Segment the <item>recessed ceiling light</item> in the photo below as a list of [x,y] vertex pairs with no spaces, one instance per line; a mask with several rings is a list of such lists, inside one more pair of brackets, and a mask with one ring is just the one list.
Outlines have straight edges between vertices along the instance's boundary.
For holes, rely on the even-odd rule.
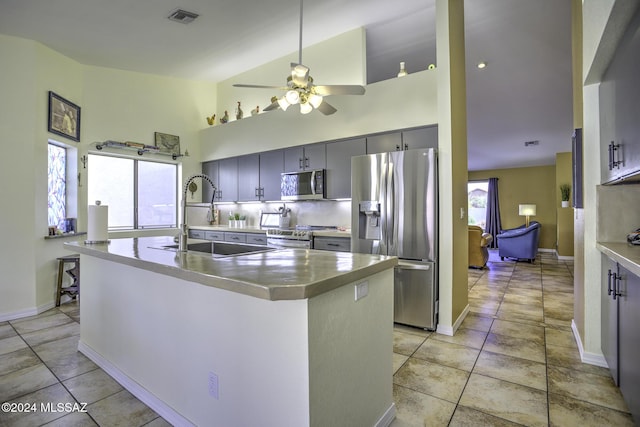
[[482,69],[484,69],[487,65],[487,63],[483,61],[482,61],[477,64],[477,68]]
[[524,143],[525,147],[531,146],[535,146],[539,145],[539,140],[534,140],[530,141],[525,141]]

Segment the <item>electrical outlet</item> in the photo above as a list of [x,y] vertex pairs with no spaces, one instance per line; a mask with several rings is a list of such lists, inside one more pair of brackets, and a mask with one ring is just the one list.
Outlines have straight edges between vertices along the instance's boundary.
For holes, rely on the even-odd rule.
[[219,399],[219,381],[218,377],[215,373],[211,372],[209,372],[208,377],[208,383],[209,395],[213,397],[217,400]]
[[367,296],[368,294],[368,282],[363,282],[355,285],[355,301],[357,301]]

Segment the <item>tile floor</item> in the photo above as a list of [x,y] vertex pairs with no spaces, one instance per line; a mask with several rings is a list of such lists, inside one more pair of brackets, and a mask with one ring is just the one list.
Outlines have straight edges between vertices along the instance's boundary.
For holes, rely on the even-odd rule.
[[509,261],[501,262],[494,251],[485,270],[469,270],[468,283],[470,312],[455,335],[451,337],[396,325],[394,332],[394,397],[398,410],[392,427],[415,426],[601,426],[634,426],[633,421],[620,394],[607,369],[581,363],[578,350],[571,329],[573,313],[573,262],[559,260],[550,253],[541,253],[534,264]]
[[[391,426],[507,426],[516,425],[539,426],[632,426],[633,422],[619,393],[606,369],[581,363],[570,327],[573,309],[572,265],[543,252],[535,264],[502,262],[493,254],[486,270],[469,270],[469,302],[471,311],[454,337],[450,337],[397,325],[394,332],[394,397],[397,407],[397,416]],[[79,305],[72,302],[33,317],[0,323],[0,402],[86,402],[87,413],[67,413],[62,412],[0,413],[0,426],[164,426],[170,425],[118,384],[76,349],[79,336]]]

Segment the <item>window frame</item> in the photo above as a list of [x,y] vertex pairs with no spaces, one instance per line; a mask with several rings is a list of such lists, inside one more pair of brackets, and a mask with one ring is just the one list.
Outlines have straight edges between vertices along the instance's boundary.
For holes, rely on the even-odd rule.
[[[163,161],[152,159],[143,159],[131,156],[124,156],[111,153],[99,152],[89,152],[89,162],[88,160],[89,175],[91,166],[90,156],[101,156],[133,161],[133,228],[117,227],[109,227],[108,232],[121,232],[142,231],[155,230],[174,229],[179,226],[180,193],[179,188],[180,172],[178,163]],[[175,180],[174,184],[175,192],[175,224],[162,226],[140,226],[138,203],[139,199],[139,162],[156,163],[173,166],[175,169]]]

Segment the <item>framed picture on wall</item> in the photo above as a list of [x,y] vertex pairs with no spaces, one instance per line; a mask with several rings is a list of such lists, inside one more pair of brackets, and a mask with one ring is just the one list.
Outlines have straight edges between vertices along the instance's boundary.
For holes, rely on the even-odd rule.
[[79,106],[65,99],[53,92],[49,90],[49,103],[48,126],[48,131],[79,142],[80,140],[80,118],[81,109]]
[[180,155],[180,140],[179,136],[172,135],[158,132],[155,132],[155,145],[159,150],[160,152],[169,154],[174,155]]

